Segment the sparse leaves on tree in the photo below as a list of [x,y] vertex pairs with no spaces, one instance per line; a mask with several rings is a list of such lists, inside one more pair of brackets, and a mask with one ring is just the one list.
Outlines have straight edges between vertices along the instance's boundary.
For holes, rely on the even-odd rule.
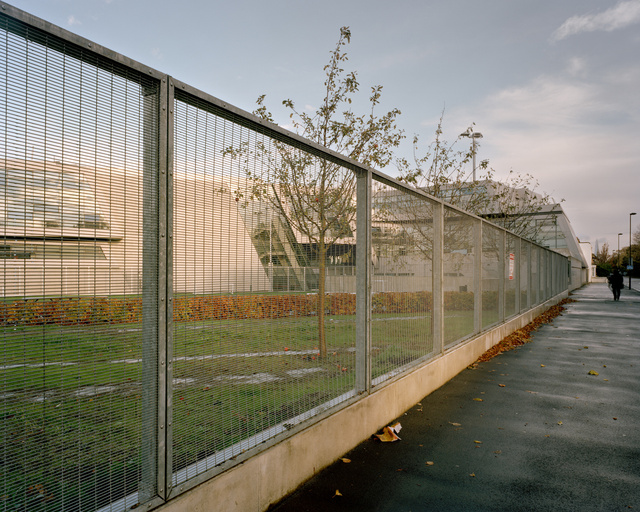
[[[253,143],[245,142],[226,149],[225,154],[242,163],[249,179],[248,198],[240,190],[236,194],[236,201],[257,199],[269,203],[293,230],[296,239],[314,248],[318,267],[318,323],[320,356],[326,356],[327,350],[324,327],[326,259],[331,247],[341,241],[348,241],[355,223],[356,206],[355,201],[356,178],[353,171],[327,159],[321,158],[284,143],[268,139]],[[324,70],[324,98],[313,113],[297,109],[294,100],[286,99],[281,103],[289,112],[289,122],[298,135],[367,166],[382,168],[392,161],[394,150],[404,137],[396,123],[401,111],[395,108],[382,115],[377,114],[382,92],[382,86],[371,87],[368,113],[356,114],[351,106],[360,86],[356,71],[345,71],[343,66],[348,59],[345,49],[351,38],[349,27],[341,27],[338,41]],[[264,120],[274,123],[274,117],[266,105],[266,98],[263,94],[258,99],[254,114]]]

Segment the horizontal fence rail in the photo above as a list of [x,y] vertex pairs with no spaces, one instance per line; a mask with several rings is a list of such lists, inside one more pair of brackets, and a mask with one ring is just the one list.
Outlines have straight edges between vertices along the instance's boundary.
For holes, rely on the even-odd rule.
[[[345,406],[505,320],[532,308],[568,289],[568,266],[566,257],[518,237],[490,223],[268,123],[178,81],[4,4],[0,16],[0,107],[0,201],[2,296],[0,303],[2,435],[2,511],[120,511],[142,504],[152,508]],[[330,216],[329,244],[302,224]],[[321,191],[305,179],[325,173],[335,176],[331,187]],[[324,203],[322,194],[335,195]]]

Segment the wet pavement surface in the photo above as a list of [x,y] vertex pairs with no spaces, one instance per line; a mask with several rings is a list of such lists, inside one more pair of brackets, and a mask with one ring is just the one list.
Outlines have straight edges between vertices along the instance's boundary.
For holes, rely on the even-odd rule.
[[401,441],[385,444],[371,438],[344,455],[350,462],[338,460],[270,510],[275,512],[332,511],[605,511],[640,510],[640,292],[624,289],[620,301],[615,302],[606,284],[594,283],[575,291],[563,314],[534,333],[533,342],[467,369],[399,417]]

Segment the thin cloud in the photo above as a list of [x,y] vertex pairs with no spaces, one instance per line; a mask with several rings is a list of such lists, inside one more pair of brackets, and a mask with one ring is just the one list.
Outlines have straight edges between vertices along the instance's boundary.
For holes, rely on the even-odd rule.
[[581,58],[575,57],[570,59],[568,67],[568,72],[571,76],[583,78],[586,75],[587,65],[586,61]]
[[[478,122],[478,128],[484,135],[479,152],[480,158],[489,158],[491,167],[496,170],[498,179],[504,178],[510,169],[520,173],[530,173],[540,182],[539,191],[549,192],[556,200],[564,198],[563,208],[567,213],[577,235],[582,239],[587,239],[589,234],[606,234],[610,244],[616,238],[608,235],[612,229],[611,204],[621,211],[633,211],[634,196],[625,192],[640,189],[640,177],[635,171],[640,164],[638,152],[632,142],[635,128],[640,122],[640,116],[634,102],[635,88],[640,72],[639,66],[622,75],[612,72],[602,74],[599,82],[584,82],[569,76],[540,76],[533,81],[505,89],[490,96],[473,111],[456,109],[451,116],[446,116],[447,125],[462,127],[471,120]],[[616,122],[602,122],[612,117]],[[600,205],[610,205],[601,210]]]
[[82,24],[81,21],[76,18],[72,15],[70,15],[67,20],[68,25],[71,26],[81,25]]
[[559,41],[574,35],[585,32],[605,31],[610,32],[640,22],[640,0],[631,0],[629,1],[621,2],[612,8],[597,14],[589,14],[574,16],[568,19],[556,30],[552,36],[552,41]]

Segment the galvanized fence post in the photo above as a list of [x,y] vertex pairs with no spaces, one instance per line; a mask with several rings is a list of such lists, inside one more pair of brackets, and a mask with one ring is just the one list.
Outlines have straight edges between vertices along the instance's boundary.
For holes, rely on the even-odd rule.
[[498,268],[500,269],[499,273],[498,296],[498,318],[499,322],[503,322],[505,318],[505,295],[506,279],[505,279],[507,270],[506,266],[508,263],[505,252],[506,248],[505,240],[506,238],[506,232],[500,229],[498,243]]
[[482,264],[483,244],[483,221],[478,219],[475,223],[474,234],[474,333],[478,333],[481,331],[482,321]]
[[514,290],[516,290],[514,299],[515,301],[515,310],[516,314],[519,314],[521,310],[521,284],[522,286],[520,269],[521,267],[521,260],[522,254],[521,249],[522,239],[518,236],[515,241],[514,254],[515,252],[514,273],[514,277],[516,285]]
[[526,243],[527,251],[527,264],[526,268],[527,278],[527,300],[526,309],[528,310],[532,308],[533,303],[533,299],[532,295],[533,293],[532,278],[532,267],[531,263],[532,259],[532,253],[533,247],[531,243]]
[[444,295],[443,291],[444,277],[443,257],[444,243],[444,206],[442,202],[434,203],[433,266],[432,273],[433,283],[432,287],[433,291],[433,349],[435,354],[441,354],[444,350]]
[[357,175],[356,205],[357,209],[356,244],[356,391],[360,393],[369,392],[371,388],[371,258],[372,254],[371,239],[371,216],[372,204],[371,197],[372,179],[371,172],[366,170],[360,170]]
[[160,181],[158,175],[158,149],[160,92],[156,86],[143,89],[143,187],[143,234],[142,333],[142,349],[141,444],[142,468],[139,492],[139,502],[146,502],[156,496],[161,483],[161,474],[158,470],[158,457],[159,401],[158,373],[160,362],[159,343],[160,329],[164,311],[164,305],[161,301],[161,289],[159,263],[161,259],[160,224],[160,201],[159,197]]
[[164,222],[164,231],[166,235],[165,252],[160,267],[161,281],[165,291],[166,301],[163,331],[165,339],[159,340],[161,353],[167,363],[159,369],[159,395],[160,412],[159,421],[165,424],[164,432],[159,431],[159,451],[158,470],[163,474],[164,484],[159,493],[162,498],[167,499],[171,490],[172,476],[172,417],[173,395],[172,391],[173,371],[173,237],[174,192],[173,183],[174,131],[173,115],[174,95],[174,87],[171,77],[165,76],[162,81],[162,99],[160,115],[161,136],[160,141],[161,195],[163,199],[163,210],[161,210]]

